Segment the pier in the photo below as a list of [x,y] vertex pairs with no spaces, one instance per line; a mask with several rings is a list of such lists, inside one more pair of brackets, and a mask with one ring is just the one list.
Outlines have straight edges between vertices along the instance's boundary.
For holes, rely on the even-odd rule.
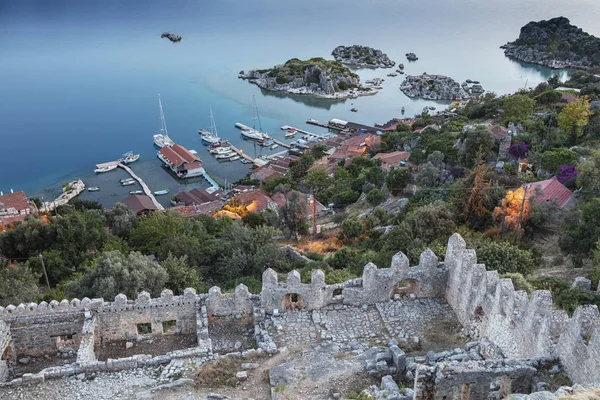
[[328,136],[322,135],[313,133],[297,128],[289,126],[288,129],[292,129],[302,134],[318,138],[322,140],[328,139],[330,137]]
[[221,189],[220,188],[220,185],[215,181],[210,176],[203,167],[202,170],[202,174],[205,179],[217,190]]
[[[62,194],[58,198],[51,202],[44,202],[40,210],[44,212],[49,212],[53,210],[59,206],[65,205],[71,200],[77,196],[85,190],[85,185],[81,179],[76,180],[71,182],[62,189]],[[68,190],[66,189],[71,188]]]
[[305,122],[308,124],[313,125],[325,128],[334,130],[341,131],[344,129],[327,123],[323,123],[313,119],[310,119]]

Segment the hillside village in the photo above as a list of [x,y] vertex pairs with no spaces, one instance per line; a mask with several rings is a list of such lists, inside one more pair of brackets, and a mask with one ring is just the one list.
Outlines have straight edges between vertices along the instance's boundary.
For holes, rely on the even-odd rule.
[[[311,365],[306,359],[322,351],[333,367],[322,373],[334,380],[362,371],[364,387],[338,388],[325,396],[351,399],[382,398],[438,398],[424,388],[433,383],[436,370],[452,375],[442,364],[451,360],[470,362],[469,368],[490,373],[510,364],[492,364],[491,359],[535,359],[537,370],[526,363],[515,363],[509,393],[520,393],[515,382],[525,376],[562,395],[571,393],[565,388],[581,380],[565,354],[575,348],[569,329],[594,313],[592,305],[600,305],[600,84],[600,70],[575,71],[565,83],[555,76],[535,87],[502,97],[490,93],[462,102],[455,102],[436,114],[425,113],[370,126],[335,120],[338,133],[329,139],[314,141],[265,162],[227,190],[192,189],[172,196],[173,206],[161,212],[145,195],[133,195],[109,210],[99,204],[76,199],[49,212],[22,191],[0,195],[0,312],[25,315],[29,303],[73,307],[83,311],[78,299],[105,299],[92,308],[94,315],[81,318],[75,347],[60,351],[64,359],[81,366],[84,338],[89,337],[94,361],[111,350],[99,346],[99,334],[109,342],[110,333],[94,333],[93,324],[104,324],[102,308],[124,311],[147,304],[156,298],[171,305],[189,301],[204,308],[205,315],[190,313],[194,347],[197,366],[175,362],[179,355],[164,360],[173,371],[160,370],[157,385],[189,376],[217,353],[239,353],[246,364],[255,362],[244,341],[227,337],[228,324],[216,331],[215,320],[240,321],[232,338],[246,328],[264,344],[262,353],[272,354],[279,361]],[[565,321],[562,332],[550,324],[544,334],[555,334],[556,343],[528,352],[524,331],[518,331],[519,350],[505,344],[486,314],[473,314],[458,298],[460,261],[449,262],[457,248],[475,249],[477,265],[494,272],[500,292],[509,284],[515,309],[530,301],[540,310],[544,293],[552,294],[547,308]],[[219,366],[233,369],[233,387],[242,387],[254,368],[270,368],[270,398],[329,398],[299,394],[311,384],[278,371],[270,358],[253,366]],[[20,353],[0,338],[0,345],[14,352],[2,359],[15,388],[55,360],[29,352]],[[398,322],[406,301],[424,308],[416,318],[414,335]],[[395,288],[368,289],[367,283],[376,269],[388,269]],[[234,398],[230,382],[204,384],[198,376],[189,379],[200,392],[208,388]],[[432,321],[445,314],[449,338],[428,338]],[[344,315],[354,315],[357,309],[367,310],[366,319],[344,329]],[[8,316],[5,330],[15,343],[22,339],[13,316]],[[318,300],[307,288],[311,282],[327,291],[329,300]],[[128,337],[118,342],[124,358],[130,348],[144,344]],[[371,313],[386,326],[370,340]],[[359,291],[382,290],[385,298],[372,299]],[[227,308],[235,304],[235,313],[220,308],[221,292]],[[549,382],[560,370],[565,383]],[[491,344],[480,341],[479,331],[490,335]],[[291,286],[305,301],[287,296]],[[93,370],[83,369],[78,379],[88,379]],[[169,343],[166,350],[183,351],[184,347]],[[590,335],[585,343],[597,344],[598,334]],[[298,346],[303,343],[311,349],[302,356]],[[73,331],[56,337],[73,341]],[[181,334],[181,312],[177,310],[177,330]],[[443,281],[443,290],[425,292]],[[355,333],[347,337],[338,336],[347,328]],[[325,342],[315,349],[317,333]],[[284,353],[270,352],[270,342]],[[444,279],[427,275],[444,271]],[[431,361],[427,375],[419,369]],[[595,332],[598,322],[585,328]],[[135,337],[142,335],[139,320]],[[434,386],[442,393],[442,382]]]

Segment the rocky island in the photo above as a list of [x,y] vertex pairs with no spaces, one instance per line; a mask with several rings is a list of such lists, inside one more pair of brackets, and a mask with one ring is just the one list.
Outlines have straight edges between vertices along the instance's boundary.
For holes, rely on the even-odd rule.
[[289,94],[310,95],[323,98],[336,99],[355,98],[359,96],[374,94],[378,91],[374,88],[361,85],[359,76],[337,61],[326,60],[322,58],[312,58],[308,60],[301,60],[294,58],[281,65],[268,69],[261,69],[246,71],[240,71],[239,78],[247,80],[266,90],[284,92]]
[[366,46],[356,45],[351,46],[339,46],[334,49],[332,53],[336,61],[338,61],[344,64],[357,67],[378,68],[392,68],[395,64],[395,62],[389,59],[388,55],[379,50]]
[[170,41],[175,42],[180,42],[182,38],[180,35],[173,34],[166,32],[164,32],[161,36],[161,38],[168,38]]
[[522,27],[518,39],[501,47],[506,56],[523,62],[541,65],[552,68],[573,68],[586,69],[590,67],[600,65],[600,39],[586,33],[582,29],[570,24],[569,20],[563,16],[545,21],[531,22]]
[[476,94],[480,94],[484,92],[483,88],[480,84],[466,83],[460,84],[450,77],[439,75],[430,75],[426,73],[418,76],[407,75],[400,88],[409,98],[421,98],[429,100],[465,100]]

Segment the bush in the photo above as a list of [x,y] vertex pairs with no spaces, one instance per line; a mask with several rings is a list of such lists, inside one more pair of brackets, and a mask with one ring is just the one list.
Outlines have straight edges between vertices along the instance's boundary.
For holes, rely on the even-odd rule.
[[534,266],[533,259],[531,252],[526,250],[522,250],[517,247],[506,242],[492,242],[477,250],[478,261],[485,264],[487,271],[497,270],[499,274],[512,273],[519,273],[523,275],[528,275],[532,271]]
[[372,206],[376,206],[382,203],[386,200],[386,196],[385,195],[381,190],[377,189],[373,189],[367,194],[366,199],[367,197],[367,202]]
[[362,233],[363,228],[361,222],[355,217],[350,217],[343,221],[342,226],[342,236],[347,239],[351,239],[359,237]]
[[500,278],[508,278],[512,280],[514,288],[518,291],[521,290],[526,291],[529,296],[533,293],[534,289],[533,285],[528,281],[526,279],[522,274],[518,273],[507,273],[500,275]]
[[348,84],[344,81],[340,81],[337,86],[339,90],[344,91],[348,89]]

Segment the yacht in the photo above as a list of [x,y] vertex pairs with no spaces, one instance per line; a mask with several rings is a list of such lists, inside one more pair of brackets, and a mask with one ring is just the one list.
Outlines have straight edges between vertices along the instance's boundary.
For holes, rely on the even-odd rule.
[[201,140],[205,143],[209,144],[213,144],[217,143],[221,140],[218,135],[217,130],[212,111],[212,107],[210,107],[210,131],[205,130],[200,128],[198,132],[200,134]]
[[99,187],[90,187],[89,186],[88,191],[92,192],[96,192],[100,190]]
[[117,168],[117,166],[115,163],[114,165],[110,165],[99,168],[94,169],[94,172],[97,173],[102,173],[106,172],[111,171]]
[[228,159],[233,156],[235,155],[235,153],[231,151],[230,152],[218,154],[214,157],[217,159]]
[[229,161],[235,161],[240,159],[240,156],[239,155],[235,155],[229,159],[231,160]]
[[[236,123],[235,126],[241,129],[241,133],[244,138],[258,141],[269,138],[268,134],[262,132],[262,126],[258,112],[256,101],[253,95],[253,108],[254,112],[253,121],[253,127],[251,128],[240,123]],[[256,123],[258,120],[259,130],[256,129]]]
[[225,154],[231,152],[231,147],[229,146],[220,146],[222,147],[217,147],[213,149],[210,149],[209,152],[214,155],[216,155]]
[[155,190],[154,195],[165,195],[169,193],[169,190],[164,189],[166,190],[162,190],[156,191]]
[[163,111],[161,99],[160,94],[158,95],[159,101],[159,105],[161,124],[161,128],[160,133],[153,136],[154,145],[159,148],[162,148],[166,146],[173,146],[174,142],[169,138],[166,123]]

